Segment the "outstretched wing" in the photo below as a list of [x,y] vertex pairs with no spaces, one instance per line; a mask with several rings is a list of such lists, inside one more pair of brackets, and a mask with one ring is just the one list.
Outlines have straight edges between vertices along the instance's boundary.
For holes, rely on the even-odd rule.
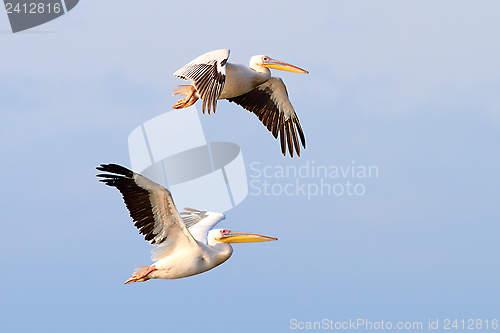
[[208,233],[214,226],[225,218],[224,214],[199,210],[191,208],[183,208],[186,210],[180,213],[181,217],[192,236],[197,240],[207,244],[207,239]]
[[188,247],[193,246],[199,246],[187,229],[175,206],[170,193],[166,188],[122,166],[114,164],[102,164],[95,169],[108,173],[96,175],[108,186],[116,187],[121,193],[135,225],[146,240],[153,244],[159,244],[168,245],[169,250],[173,250],[178,246]]
[[204,114],[207,108],[209,115],[212,108],[215,114],[217,101],[224,87],[226,75],[226,64],[230,51],[226,49],[219,49],[221,50],[212,51],[202,55],[185,65],[174,73],[174,75],[184,80],[191,80],[198,94],[203,101],[202,106],[202,111]]
[[290,156],[293,157],[294,147],[298,157],[300,157],[300,146],[297,135],[297,133],[303,146],[305,149],[305,138],[298,118],[293,107],[288,98],[288,94],[285,86],[281,78],[275,77],[271,77],[270,79],[246,94],[228,99],[231,102],[236,103],[256,115],[268,129],[272,133],[275,138],[278,138],[278,132],[280,137],[282,154],[286,156],[286,150],[287,144]]

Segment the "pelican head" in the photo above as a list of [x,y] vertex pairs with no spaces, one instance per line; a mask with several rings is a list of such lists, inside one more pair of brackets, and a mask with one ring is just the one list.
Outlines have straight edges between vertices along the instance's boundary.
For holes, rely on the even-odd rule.
[[277,238],[256,234],[237,232],[225,229],[213,229],[215,240],[219,242],[226,243],[241,243],[258,242],[262,242],[278,240]]
[[267,68],[277,69],[297,73],[303,73],[308,74],[309,72],[296,66],[283,62],[271,58],[271,57],[264,55],[258,55],[252,57],[250,61],[250,66],[251,68],[255,65]]

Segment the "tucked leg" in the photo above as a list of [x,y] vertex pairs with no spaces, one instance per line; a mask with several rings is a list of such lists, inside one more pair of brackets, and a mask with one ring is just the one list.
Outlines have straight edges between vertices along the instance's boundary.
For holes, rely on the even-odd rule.
[[126,284],[134,282],[142,282],[150,279],[146,276],[157,269],[154,264],[151,266],[146,266],[142,269],[136,271],[133,275],[133,276],[128,279],[125,283]]
[[177,109],[184,108],[190,106],[195,103],[198,99],[199,98],[193,97],[193,96],[196,90],[194,86],[192,85],[180,85],[173,91],[173,95],[183,95],[187,97],[180,99],[174,104],[172,108]]

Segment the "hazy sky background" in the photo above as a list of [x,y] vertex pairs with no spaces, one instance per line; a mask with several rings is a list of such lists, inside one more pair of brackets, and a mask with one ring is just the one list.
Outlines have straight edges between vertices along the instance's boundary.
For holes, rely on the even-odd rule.
[[[299,1],[206,2],[134,1],[81,1],[72,11],[58,19],[22,33],[11,34],[7,14],[0,14],[0,125],[2,185],[0,189],[0,253],[2,268],[0,327],[5,332],[137,332],[142,330],[164,332],[289,332],[291,318],[302,322],[328,320],[335,322],[363,319],[375,322],[422,322],[425,329],[430,321],[473,319],[500,319],[499,257],[500,175],[500,3],[496,1],[453,1],[331,1],[306,3]],[[272,166],[377,166],[379,177],[324,179],[328,183],[363,183],[365,195],[270,196],[250,194],[239,206],[227,212],[222,227],[278,237],[278,242],[234,245],[234,254],[228,262],[204,274],[180,280],[160,280],[124,285],[136,265],[150,265],[150,245],[138,234],[117,191],[97,182],[95,166],[101,163],[117,163],[130,166],[127,143],[128,134],[140,124],[169,110],[176,100],[170,92],[180,81],[171,74],[198,55],[220,48],[231,49],[230,61],[247,64],[252,55],[265,54],[309,70],[309,75],[272,71],[284,80],[306,136],[307,148],[299,159],[281,156],[279,144],[255,116],[232,103],[220,101],[216,115],[201,115],[207,141],[235,142],[241,147],[250,180],[255,173],[249,165]],[[267,180],[283,185],[296,182],[295,178]],[[320,183],[320,178],[298,179],[305,184]]]

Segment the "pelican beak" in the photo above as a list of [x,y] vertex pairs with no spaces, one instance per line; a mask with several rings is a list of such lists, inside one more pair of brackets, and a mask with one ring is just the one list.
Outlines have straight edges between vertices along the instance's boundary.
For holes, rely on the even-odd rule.
[[237,232],[230,231],[232,232],[222,236],[218,241],[226,243],[239,243],[258,242],[262,242],[278,240],[277,238],[256,234]]
[[278,61],[273,59],[271,59],[264,61],[264,63],[260,66],[264,67],[282,70],[297,73],[302,73],[309,74],[309,72],[305,70],[290,64]]

